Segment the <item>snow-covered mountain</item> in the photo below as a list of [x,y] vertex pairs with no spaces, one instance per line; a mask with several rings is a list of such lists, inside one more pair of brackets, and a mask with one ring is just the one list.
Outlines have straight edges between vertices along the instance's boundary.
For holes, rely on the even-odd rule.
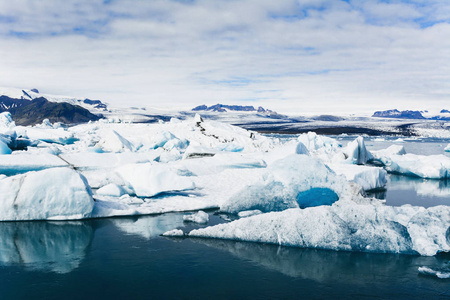
[[387,118],[408,119],[414,119],[418,120],[422,119],[437,120],[450,120],[450,111],[446,109],[442,109],[439,113],[433,113],[426,110],[422,111],[418,111],[408,110],[400,111],[396,109],[392,109],[394,110],[376,111],[371,117]]
[[37,89],[28,90],[10,89],[0,89],[0,112],[9,111],[18,125],[32,125],[42,123],[43,120],[48,119],[52,122],[60,122],[70,124],[82,123],[97,120],[103,117],[100,112],[106,110],[107,106],[98,100],[83,99],[85,100],[64,97],[41,95]]
[[218,104],[210,106],[202,105],[198,106],[192,109],[192,111],[201,111],[222,112],[234,111],[239,112],[253,112],[262,113],[273,114],[277,114],[277,113],[271,110],[263,108],[264,107],[259,106],[256,110],[254,106],[253,106],[231,105]]

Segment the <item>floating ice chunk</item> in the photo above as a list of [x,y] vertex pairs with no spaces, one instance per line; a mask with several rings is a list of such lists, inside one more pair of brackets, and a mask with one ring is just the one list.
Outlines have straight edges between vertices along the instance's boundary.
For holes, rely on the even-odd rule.
[[[338,176],[321,162],[319,159],[301,155],[291,155],[275,162],[267,168],[267,172],[254,184],[247,187],[229,198],[229,200],[222,204],[221,210],[230,213],[237,213],[240,211],[257,209],[263,212],[278,211],[298,206],[296,199],[301,192],[307,191],[313,188],[325,188],[333,190],[335,194],[339,197],[348,192],[348,182],[342,177]],[[303,200],[311,199],[305,196],[301,201],[304,206],[311,206]],[[320,199],[325,204],[329,204],[328,196]],[[314,200],[314,205],[319,204]]]
[[450,157],[443,155],[432,155],[428,156],[411,154],[406,154],[402,155],[392,155],[379,157],[376,159],[382,163],[387,171],[404,175],[432,179],[450,178]]
[[0,139],[0,155],[9,154],[13,153],[12,152],[11,150],[5,142]]
[[94,205],[90,188],[87,184],[86,179],[78,173],[68,168],[54,168],[37,172],[31,172],[6,178],[0,181],[0,194],[2,197],[0,204],[0,221],[6,221],[31,220],[53,220],[82,219],[90,216]]
[[209,219],[209,215],[205,212],[203,211],[199,211],[196,213],[183,216],[183,221],[187,222],[191,222],[200,224],[204,224],[208,223]]
[[138,197],[151,197],[164,192],[173,191],[181,191],[194,189],[196,184],[188,177],[178,175],[177,170],[170,167],[170,166],[159,164],[145,163],[143,164],[135,164],[125,165],[117,169],[118,174],[129,184]]
[[116,152],[133,151],[134,151],[135,148],[133,144],[114,130],[110,130],[97,144],[96,147],[98,147],[104,150],[105,151],[118,153]]
[[343,151],[346,157],[347,161],[353,164],[357,164],[359,165],[364,164],[368,161],[372,159],[372,155],[371,154],[366,148],[363,137],[359,136],[353,141],[349,143]]
[[242,218],[248,217],[261,214],[263,213],[259,210],[249,210],[245,211],[242,211],[238,213],[238,215],[241,219]]
[[358,165],[338,164],[330,164],[329,167],[338,174],[341,174],[345,176],[347,180],[355,182],[361,186],[365,191],[376,189],[384,188],[387,183],[387,172],[383,169],[378,167],[362,166]]
[[162,236],[171,237],[180,237],[184,236],[184,234],[182,230],[180,229],[175,229],[168,231],[162,234]]
[[43,141],[49,143],[55,143],[64,145],[65,144],[71,144],[76,141],[73,134],[62,128],[58,128],[54,129],[34,127],[28,127],[18,126],[14,128],[16,132],[19,137],[27,138],[32,140],[36,140]]
[[444,151],[446,152],[450,152],[450,143],[445,147]]
[[308,149],[306,147],[302,142],[299,142],[296,147],[296,151],[295,149],[296,154],[301,154],[308,155],[310,154]]
[[360,205],[350,201],[339,200],[334,206],[324,206],[301,209],[294,208],[279,212],[273,212],[241,219],[228,223],[191,231],[188,236],[197,237],[227,239],[243,241],[269,243],[281,245],[336,250],[401,253],[416,254],[431,256],[441,251],[450,251],[450,245],[446,240],[446,232],[450,222],[450,207],[442,206],[426,209],[419,207],[406,206],[402,207],[392,207],[380,205]]
[[446,279],[450,278],[450,267],[443,269],[434,269],[424,266],[418,268],[419,273],[426,275],[433,276],[442,279]]
[[337,151],[342,145],[334,139],[327,137],[318,135],[313,132],[309,132],[298,137],[298,142],[301,142],[311,152],[321,151],[327,153],[332,153]]
[[0,174],[13,175],[30,171],[36,171],[50,168],[61,167],[67,167],[68,165],[65,161],[54,155],[46,153],[36,154],[31,154],[24,152],[14,152],[10,155],[4,155],[0,156]]
[[101,188],[98,190],[97,190],[96,194],[105,196],[109,196],[120,197],[125,194],[126,194],[126,192],[124,188],[118,185],[112,183],[107,185],[106,185]]
[[385,149],[374,151],[371,152],[374,160],[381,160],[385,157],[387,157],[393,155],[402,155],[406,154],[406,152],[404,146],[400,145],[391,145],[391,146]]

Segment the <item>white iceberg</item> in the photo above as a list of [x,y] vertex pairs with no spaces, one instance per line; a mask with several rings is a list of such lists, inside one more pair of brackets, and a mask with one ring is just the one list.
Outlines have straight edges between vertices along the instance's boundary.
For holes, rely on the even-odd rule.
[[322,205],[329,205],[344,195],[351,193],[351,190],[347,181],[342,177],[338,176],[318,159],[304,155],[296,155],[294,154],[275,162],[269,166],[263,176],[253,184],[247,187],[230,197],[228,201],[224,202],[220,207],[222,211],[230,213],[236,213],[247,210],[259,210],[263,212],[278,211],[295,207],[304,207]]
[[290,246],[336,250],[399,253],[416,254],[431,256],[443,251],[450,251],[450,245],[446,237],[450,223],[450,206],[439,206],[428,208],[406,206],[400,207],[391,207],[380,205],[367,205],[356,204],[352,201],[341,200],[331,206],[323,206],[304,209],[293,208],[280,212],[273,212],[241,219],[228,223],[191,231],[188,236],[194,237],[213,238],[266,243]]
[[0,195],[2,195],[2,200],[0,203],[0,221],[39,220],[57,220],[80,219],[90,217],[94,206],[91,190],[84,177],[70,168],[54,168],[37,172],[30,172],[20,175],[8,177],[0,180]]
[[363,137],[359,136],[353,141],[349,143],[348,144],[343,151],[347,161],[353,164],[361,165],[366,163],[373,158],[371,154],[367,149],[365,145]]
[[38,154],[32,154],[25,152],[13,152],[13,155],[0,155],[0,174],[12,175],[32,171],[37,171],[51,168],[62,167],[66,167],[68,166],[67,162],[66,162],[57,156],[46,153]]
[[98,195],[108,196],[119,197],[124,196],[122,195],[127,194],[126,190],[122,187],[116,184],[112,183],[110,183],[97,190],[96,193]]
[[195,188],[195,184],[189,177],[178,175],[177,170],[163,164],[143,163],[145,164],[132,164],[119,167],[116,171],[129,185],[139,197],[151,197],[164,192],[191,190]]
[[444,149],[445,152],[450,152],[450,142]]
[[333,153],[343,146],[337,140],[327,137],[319,135],[313,132],[308,132],[308,133],[300,135],[297,140],[303,144],[310,152],[316,152]]
[[96,147],[98,147],[108,152],[115,152],[134,151],[135,148],[133,144],[121,135],[114,130],[110,130],[96,145]]
[[209,219],[209,215],[206,212],[202,211],[198,211],[198,212],[191,214],[183,216],[183,221],[187,222],[191,222],[200,224],[204,224],[208,223]]
[[358,184],[366,191],[377,189],[381,189],[385,187],[388,181],[388,176],[386,171],[382,168],[377,167],[356,165],[342,164],[329,164],[329,167],[337,174],[345,176],[347,180],[352,181]]
[[379,157],[378,160],[383,164],[385,169],[389,172],[401,174],[405,175],[430,179],[441,179],[450,178],[450,157],[443,155],[432,155],[428,156],[411,154],[404,154],[402,155],[391,155]]

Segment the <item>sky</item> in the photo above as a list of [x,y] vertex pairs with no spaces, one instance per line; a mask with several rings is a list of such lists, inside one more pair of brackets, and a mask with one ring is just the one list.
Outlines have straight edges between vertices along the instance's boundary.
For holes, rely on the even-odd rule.
[[329,113],[371,111],[385,109],[450,109],[450,1],[446,0],[236,0],[180,0],[176,1],[144,0],[0,0],[0,87],[36,88],[45,93],[103,100],[113,105],[171,108],[191,108],[198,105],[222,103],[260,106],[286,113],[320,112]]

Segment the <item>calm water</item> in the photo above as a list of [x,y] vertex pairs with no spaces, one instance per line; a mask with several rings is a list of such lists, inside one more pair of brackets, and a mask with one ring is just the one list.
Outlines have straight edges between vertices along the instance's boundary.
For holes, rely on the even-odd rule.
[[[214,299],[345,298],[443,299],[450,297],[450,281],[421,275],[416,270],[421,266],[439,267],[448,263],[448,257],[423,257],[415,256],[324,251],[228,241],[197,239],[171,239],[160,237],[160,233],[175,226],[183,227],[182,214],[168,214],[168,215],[96,220],[69,223],[35,222],[0,223],[1,242],[0,267],[0,299]],[[221,222],[217,216],[212,216],[212,223]]]
[[[75,222],[16,222],[0,223],[0,299],[239,299],[315,298],[320,299],[344,298],[381,299],[450,299],[450,281],[419,274],[417,269],[422,266],[433,268],[449,268],[450,256],[425,257],[404,255],[340,252],[282,247],[270,245],[203,239],[172,239],[160,237],[161,232],[181,227],[185,232],[197,227],[183,222],[183,214],[168,214],[158,216],[146,216],[134,218],[116,218]],[[391,176],[387,190],[374,196],[387,200],[387,205],[399,205],[408,204],[430,206],[443,204],[450,205],[450,185],[447,181],[415,179],[402,176]],[[403,142],[409,153],[425,151],[429,154],[443,154],[443,147],[449,142],[443,141],[424,142],[416,140]],[[387,148],[393,141],[370,141],[366,142],[370,149]],[[209,225],[224,222],[221,218],[211,213]],[[352,140],[348,137],[342,140]]]

